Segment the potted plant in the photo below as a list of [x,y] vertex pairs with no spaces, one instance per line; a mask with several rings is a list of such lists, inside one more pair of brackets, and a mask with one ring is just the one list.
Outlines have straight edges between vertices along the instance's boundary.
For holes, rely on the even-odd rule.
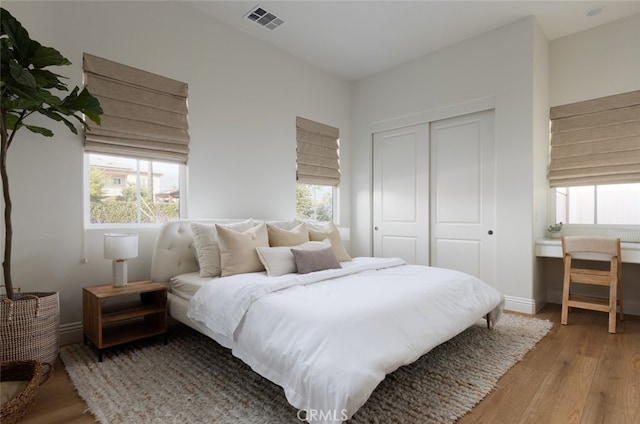
[[0,126],[1,147],[0,152],[0,167],[4,204],[5,235],[3,266],[3,273],[6,296],[2,296],[0,304],[0,329],[1,361],[31,359],[43,362],[53,362],[57,356],[59,311],[58,293],[29,293],[17,294],[14,290],[11,272],[11,259],[13,234],[11,216],[12,210],[7,171],[8,150],[15,141],[16,133],[23,128],[46,137],[53,137],[53,132],[46,128],[30,124],[25,121],[35,113],[65,124],[70,131],[77,135],[75,123],[65,117],[73,118],[86,128],[85,116],[99,125],[102,112],[98,100],[90,94],[86,88],[80,90],[77,86],[62,99],[54,93],[69,91],[61,76],[46,69],[51,66],[71,65],[69,61],[53,48],[44,46],[31,39],[26,29],[5,8],[0,8],[0,45],[1,49],[0,82],[1,99],[0,110],[1,117]]
[[559,238],[562,236],[561,231],[562,231],[563,223],[559,222],[552,225],[548,226],[547,231],[548,232],[550,237],[553,238]]

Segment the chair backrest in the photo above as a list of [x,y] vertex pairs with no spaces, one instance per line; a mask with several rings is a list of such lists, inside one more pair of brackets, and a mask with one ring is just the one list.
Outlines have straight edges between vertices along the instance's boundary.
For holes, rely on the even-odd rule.
[[612,257],[617,257],[620,261],[620,238],[581,236],[568,236],[562,238],[563,257],[569,254],[576,259],[601,260],[610,261]]

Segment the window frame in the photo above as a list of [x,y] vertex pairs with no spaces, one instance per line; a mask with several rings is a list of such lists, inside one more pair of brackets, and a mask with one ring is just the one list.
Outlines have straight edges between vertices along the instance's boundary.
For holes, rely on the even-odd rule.
[[[610,224],[592,223],[588,224],[582,223],[571,223],[563,221],[563,228],[572,232],[572,230],[591,230],[595,229],[602,230],[632,231],[636,231],[640,229],[640,225],[634,224]],[[557,222],[557,189],[562,188],[569,188],[567,187],[551,187],[549,190],[549,197],[548,202],[549,206],[548,215],[551,219],[548,225],[551,225]],[[594,207],[596,210],[593,215],[597,221],[597,190],[594,190]],[[608,184],[594,184],[591,186],[606,185]]]
[[[92,223],[90,219],[90,172],[89,155],[99,153],[83,152],[83,223],[85,229],[108,229],[123,228],[127,229],[144,228],[160,228],[164,223]],[[177,220],[186,219],[187,215],[187,210],[186,206],[187,200],[187,165],[175,162],[178,167],[180,197],[179,210],[179,215]],[[147,160],[149,159],[129,158],[139,160]],[[149,160],[153,162],[162,162],[155,160]],[[138,210],[140,207],[138,200]]]

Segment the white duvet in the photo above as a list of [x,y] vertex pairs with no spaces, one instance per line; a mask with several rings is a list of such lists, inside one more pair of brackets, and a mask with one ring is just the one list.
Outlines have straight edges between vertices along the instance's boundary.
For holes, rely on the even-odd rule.
[[358,258],[341,264],[343,268],[306,274],[289,274],[278,277],[267,277],[265,273],[244,274],[212,280],[196,292],[190,303],[188,316],[206,327],[210,336],[231,348],[233,353],[260,374],[282,387],[290,404],[302,411],[299,415],[314,423],[338,423],[349,418],[362,406],[386,375],[401,366],[411,363],[433,348],[463,331],[490,312],[495,323],[499,317],[504,303],[503,296],[489,285],[472,276],[452,270],[405,264],[401,259]]

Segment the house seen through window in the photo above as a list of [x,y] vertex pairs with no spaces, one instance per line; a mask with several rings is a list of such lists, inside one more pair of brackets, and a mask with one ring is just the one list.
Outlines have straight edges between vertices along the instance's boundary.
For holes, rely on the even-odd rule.
[[160,223],[180,218],[180,178],[182,165],[175,163],[170,163],[88,153],[89,175],[88,193],[89,207],[89,222],[93,224],[154,223]]

